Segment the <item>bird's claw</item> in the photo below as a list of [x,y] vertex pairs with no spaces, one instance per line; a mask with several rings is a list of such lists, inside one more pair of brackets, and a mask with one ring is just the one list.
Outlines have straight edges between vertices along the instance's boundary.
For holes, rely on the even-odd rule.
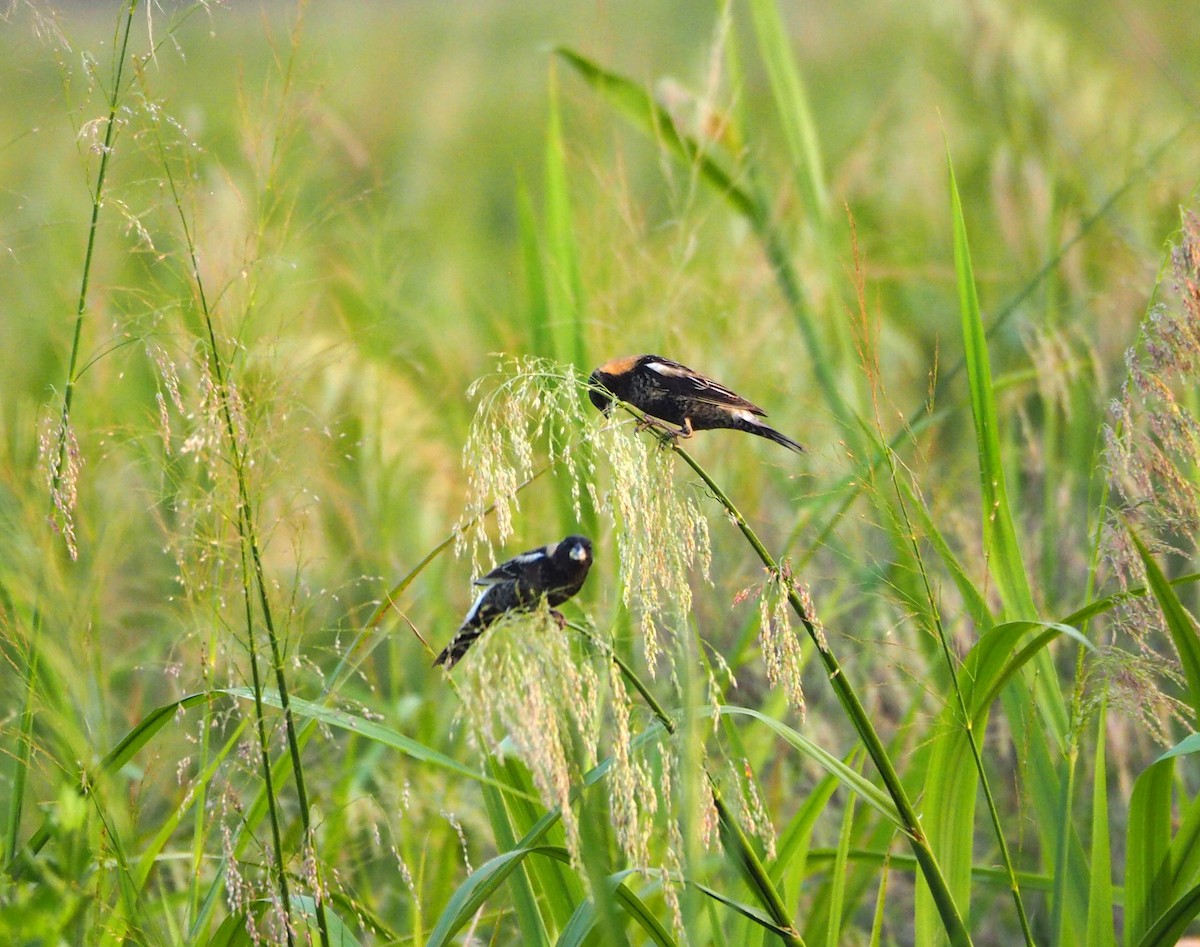
[[648,417],[644,417],[636,422],[635,431],[651,430],[659,440],[660,449],[666,449],[671,446],[680,438],[690,437],[692,433],[690,427],[682,429],[677,429],[660,420]]

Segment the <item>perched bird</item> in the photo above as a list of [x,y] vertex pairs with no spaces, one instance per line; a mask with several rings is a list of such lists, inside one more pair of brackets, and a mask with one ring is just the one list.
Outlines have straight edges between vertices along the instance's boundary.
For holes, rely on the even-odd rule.
[[756,434],[798,452],[805,450],[802,446],[760,420],[766,414],[763,409],[702,374],[674,361],[650,354],[614,359],[590,374],[590,401],[607,415],[611,412],[613,401],[608,392],[663,423],[655,424],[671,436],[688,438],[697,430],[728,428]]
[[582,587],[592,563],[592,543],[587,537],[571,534],[559,542],[522,553],[502,563],[474,584],[485,587],[467,614],[453,639],[437,657],[434,664],[452,668],[484,630],[507,612],[532,610],[544,596],[552,610],[551,614],[561,623],[564,618],[552,609],[576,595]]

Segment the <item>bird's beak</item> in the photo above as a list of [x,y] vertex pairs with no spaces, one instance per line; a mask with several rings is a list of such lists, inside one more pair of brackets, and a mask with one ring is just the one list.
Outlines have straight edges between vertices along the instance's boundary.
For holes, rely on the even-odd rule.
[[589,558],[589,554],[587,548],[581,544],[577,544],[569,551],[569,557],[573,560],[582,562],[587,560]]
[[589,397],[593,405],[605,415],[610,417],[613,406],[613,399],[604,392],[593,387],[589,392]]

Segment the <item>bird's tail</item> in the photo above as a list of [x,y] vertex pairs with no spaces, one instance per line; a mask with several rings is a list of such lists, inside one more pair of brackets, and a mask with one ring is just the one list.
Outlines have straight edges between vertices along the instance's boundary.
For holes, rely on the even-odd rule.
[[748,425],[745,429],[750,432],[759,435],[796,452],[801,453],[806,451],[802,445],[762,422]]
[[460,629],[456,635],[437,657],[434,662],[434,666],[444,665],[448,671],[463,657],[472,644],[482,633],[483,628],[477,627],[465,627]]

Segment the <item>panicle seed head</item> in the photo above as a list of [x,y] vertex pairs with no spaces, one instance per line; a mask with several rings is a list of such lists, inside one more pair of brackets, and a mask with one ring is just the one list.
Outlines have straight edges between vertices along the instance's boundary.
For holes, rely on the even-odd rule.
[[760,643],[766,669],[768,682],[774,688],[782,688],[789,707],[803,719],[806,710],[802,684],[803,659],[798,638],[791,624],[788,594],[793,587],[790,572],[785,562],[778,571],[769,574],[759,599]]
[[51,428],[49,423],[44,425],[39,437],[39,461],[44,473],[53,508],[50,520],[51,525],[64,539],[71,560],[78,559],[75,525],[75,512],[77,504],[79,475],[83,460],[73,428],[68,418],[64,416]]
[[802,681],[803,657],[799,639],[791,622],[790,594],[794,591],[801,602],[804,616],[813,629],[820,647],[824,647],[824,634],[822,625],[816,615],[808,588],[792,574],[790,564],[784,559],[777,571],[768,571],[764,582],[755,589],[746,589],[738,593],[735,602],[740,602],[753,595],[758,599],[760,633],[760,645],[770,686],[782,689],[788,705],[803,721],[806,710]]
[[618,665],[610,662],[609,683],[613,718],[612,749],[613,767],[609,781],[609,805],[618,841],[630,864],[647,867],[650,863],[650,844],[655,828],[655,816],[658,810],[658,797],[649,766],[645,759],[635,755],[632,744],[633,736],[630,724],[632,705]]
[[[1187,706],[1164,691],[1164,682],[1181,689],[1186,687],[1181,675],[1163,661],[1161,655],[1148,650],[1138,653],[1112,646],[1101,648],[1090,663],[1087,672],[1089,680],[1099,681],[1099,685],[1088,689],[1095,695],[1103,695],[1109,709],[1140,723],[1142,729],[1161,745],[1169,745],[1171,741],[1171,722],[1188,725],[1190,712]],[[1099,696],[1092,698],[1083,716],[1085,721],[1099,704]]]
[[480,550],[486,550],[491,562],[494,557],[485,522],[487,511],[494,508],[498,544],[502,544],[513,535],[513,512],[519,509],[518,491],[535,475],[535,455],[539,446],[544,448],[548,465],[561,464],[572,482],[575,511],[579,516],[579,478],[581,462],[589,475],[593,471],[572,444],[572,433],[582,426],[584,413],[580,397],[582,383],[573,368],[540,358],[501,356],[494,373],[471,384],[467,396],[480,398],[463,451],[463,462],[467,478],[467,501],[456,532],[456,553],[460,555],[469,544],[474,568],[481,567]]
[[611,484],[607,492],[592,491],[595,504],[614,521],[623,601],[638,618],[646,661],[653,675],[664,650],[658,634],[661,628],[671,640],[686,631],[692,606],[690,575],[695,568],[707,579],[712,558],[708,524],[694,500],[674,483],[672,457],[646,438],[629,436],[628,425],[609,423],[592,432],[592,441],[611,469]]
[[467,672],[462,692],[464,710],[491,747],[496,749],[506,737],[530,770],[536,788],[547,804],[561,806],[569,850],[581,865],[578,823],[570,802],[570,790],[586,769],[596,764],[599,735],[600,691],[598,679],[589,664],[573,659],[568,634],[559,628],[544,607],[530,614],[508,614],[492,625],[474,646],[472,660],[463,664]]
[[[1102,537],[1102,549],[1123,589],[1146,584],[1142,560],[1127,532],[1133,527],[1156,555],[1175,551],[1193,558],[1200,550],[1200,484],[1192,474],[1200,463],[1200,420],[1192,408],[1200,360],[1200,218],[1190,212],[1184,216],[1180,242],[1171,254],[1172,294],[1150,309],[1140,328],[1137,342],[1125,354],[1127,376],[1118,399],[1112,403],[1105,438],[1107,471],[1116,502]],[[1147,707],[1165,708],[1162,686],[1175,670],[1161,656],[1173,650],[1153,648],[1150,638],[1165,631],[1162,616],[1151,597],[1128,597],[1114,615],[1116,629],[1128,632],[1141,654],[1114,649],[1128,664],[1124,669],[1110,656],[1096,663],[1116,693],[1122,689],[1121,680],[1133,680],[1142,692],[1141,701],[1128,704],[1148,724]],[[1148,731],[1166,739],[1165,726],[1149,726]],[[1156,658],[1143,668],[1141,662],[1152,655]]]
[[1141,326],[1138,342],[1125,353],[1128,377],[1111,412],[1111,420],[1105,432],[1110,477],[1123,502],[1125,517],[1135,512],[1145,526],[1159,534],[1192,537],[1190,553],[1195,551],[1194,537],[1200,532],[1200,488],[1190,473],[1200,461],[1200,423],[1190,405],[1190,393],[1195,390],[1197,369],[1200,365],[1200,268],[1200,219],[1190,213],[1184,218],[1181,243],[1172,253],[1174,300],[1154,305]]
[[[613,521],[623,599],[638,620],[647,662],[653,674],[664,651],[659,632],[672,638],[686,629],[692,605],[690,574],[697,569],[707,579],[711,561],[708,525],[695,501],[674,482],[672,458],[647,438],[630,436],[629,425],[613,419],[595,425],[593,411],[584,411],[582,395],[588,385],[573,369],[544,359],[503,357],[495,373],[473,384],[468,394],[477,395],[486,382],[463,452],[467,479],[467,500],[457,533],[458,553],[470,545],[474,568],[480,569],[479,549],[485,549],[494,561],[484,521],[486,512],[494,507],[497,537],[501,544],[512,535],[518,490],[533,476],[538,445],[544,450],[547,463],[562,465],[571,484],[576,516],[580,515],[581,482],[585,482],[593,508]],[[607,490],[596,486],[596,475],[601,466],[611,474]]]
[[[622,597],[633,612],[651,671],[667,656],[671,686],[679,687],[674,660],[685,652],[692,607],[692,572],[707,578],[711,559],[708,525],[689,489],[676,482],[671,454],[618,418],[599,419],[582,405],[587,385],[573,369],[543,360],[504,358],[493,373],[471,387],[470,396],[480,399],[463,454],[469,492],[458,530],[459,552],[469,547],[477,569],[480,549],[494,559],[482,520],[494,508],[498,541],[511,537],[518,490],[533,477],[541,458],[569,476],[577,516],[584,484],[593,510],[611,521]],[[621,670],[611,656],[611,642],[592,631],[593,659],[606,662],[600,674],[569,647],[569,638],[550,622],[545,611],[505,617],[493,625],[475,646],[461,693],[465,713],[491,747],[506,739],[523,758],[545,803],[561,807],[568,846],[578,861],[579,829],[568,795],[583,770],[598,758],[601,728],[607,724],[604,746],[612,761],[608,801],[617,839],[630,863],[660,873],[678,935],[684,939],[679,899],[684,851],[679,768],[683,765],[672,738],[635,743],[634,705]],[[802,708],[798,652],[778,638],[780,673],[794,705]],[[711,793],[703,793],[698,819],[712,840],[717,819]],[[710,671],[709,696],[715,704],[721,692]]]
[[763,803],[753,771],[748,760],[743,759],[742,763],[743,777],[740,782],[741,790],[740,798],[742,802],[747,824],[752,832],[763,842],[766,854],[769,859],[774,859],[776,855],[775,840],[775,832],[768,813]]

